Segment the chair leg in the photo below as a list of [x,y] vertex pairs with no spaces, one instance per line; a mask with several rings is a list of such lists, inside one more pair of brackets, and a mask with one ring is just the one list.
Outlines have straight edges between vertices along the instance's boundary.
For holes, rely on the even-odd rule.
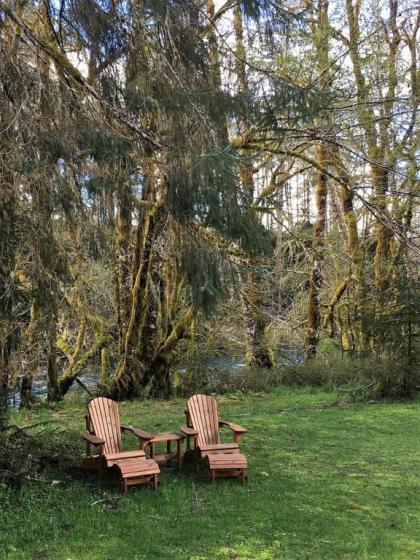
[[243,487],[245,484],[245,469],[242,469],[241,474],[241,483]]
[[98,474],[99,478],[99,487],[102,487],[103,477],[103,467],[102,460],[99,464],[99,470]]
[[180,470],[181,472],[182,468],[183,457],[182,454],[182,441],[178,440],[177,443],[177,452],[178,470]]
[[156,491],[158,486],[158,481],[157,474],[154,474],[153,477],[153,490]]
[[210,470],[210,479],[212,484],[216,483],[215,482],[215,470],[211,469],[213,470]]

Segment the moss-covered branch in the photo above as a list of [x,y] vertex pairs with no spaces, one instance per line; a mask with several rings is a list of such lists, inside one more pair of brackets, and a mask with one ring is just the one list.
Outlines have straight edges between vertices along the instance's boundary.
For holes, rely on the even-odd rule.
[[13,21],[23,32],[32,44],[39,48],[55,63],[57,67],[69,81],[70,86],[76,94],[84,93],[91,96],[101,104],[113,117],[136,135],[141,140],[145,142],[152,148],[156,150],[162,150],[164,145],[142,130],[137,124],[133,123],[123,111],[104,99],[88,81],[83,76],[79,70],[71,63],[66,54],[61,51],[56,43],[41,36],[26,22],[2,0],[0,0],[0,7],[11,21]]

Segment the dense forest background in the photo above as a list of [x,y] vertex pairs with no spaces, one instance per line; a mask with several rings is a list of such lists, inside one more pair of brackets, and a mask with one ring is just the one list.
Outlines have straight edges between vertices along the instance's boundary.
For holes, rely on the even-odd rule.
[[420,232],[417,119],[420,79],[418,60],[419,7],[409,0],[234,1],[168,0],[0,0],[0,165],[0,386],[4,404],[12,387],[19,387],[22,407],[33,403],[33,382],[46,373],[49,401],[59,401],[86,370],[97,373],[99,391],[118,399],[151,396],[170,396],[179,384],[199,384],[209,361],[221,356],[244,357],[254,379],[278,370],[280,363],[305,360],[304,368],[320,383],[328,367],[353,375],[370,372],[362,387],[374,387],[385,396],[410,396],[418,385]]

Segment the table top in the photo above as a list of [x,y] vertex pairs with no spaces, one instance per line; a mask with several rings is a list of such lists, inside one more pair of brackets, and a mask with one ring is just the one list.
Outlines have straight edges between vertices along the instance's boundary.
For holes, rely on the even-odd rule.
[[178,441],[183,440],[185,436],[181,434],[174,432],[162,432],[154,434],[153,433],[153,438],[148,442],[151,443],[162,442],[173,441]]

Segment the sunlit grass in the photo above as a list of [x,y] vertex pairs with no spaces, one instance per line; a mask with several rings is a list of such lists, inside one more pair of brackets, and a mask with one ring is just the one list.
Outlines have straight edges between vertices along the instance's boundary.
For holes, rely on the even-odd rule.
[[[35,559],[39,560],[190,559],[262,560],[327,559],[412,559],[420,557],[420,401],[388,404],[337,404],[337,394],[304,389],[281,389],[265,394],[223,396],[219,400],[221,417],[244,425],[250,430],[243,440],[243,450],[248,456],[250,467],[249,485],[243,488],[234,480],[220,480],[210,486],[204,472],[198,477],[188,466],[182,473],[163,470],[159,492],[154,493],[148,488],[130,489],[127,495],[120,494],[110,478],[101,490],[95,477],[74,470],[48,469],[41,473],[38,480],[27,481],[20,491],[0,488],[0,558],[7,560]],[[70,400],[52,410],[44,408],[13,415],[12,422],[24,425],[54,419],[45,428],[53,439],[65,439],[82,454],[83,445],[78,436],[83,427],[84,405]],[[121,405],[124,422],[151,430],[176,430],[183,421],[184,400],[166,402],[129,402]],[[135,439],[125,439],[128,447],[135,447]]]

